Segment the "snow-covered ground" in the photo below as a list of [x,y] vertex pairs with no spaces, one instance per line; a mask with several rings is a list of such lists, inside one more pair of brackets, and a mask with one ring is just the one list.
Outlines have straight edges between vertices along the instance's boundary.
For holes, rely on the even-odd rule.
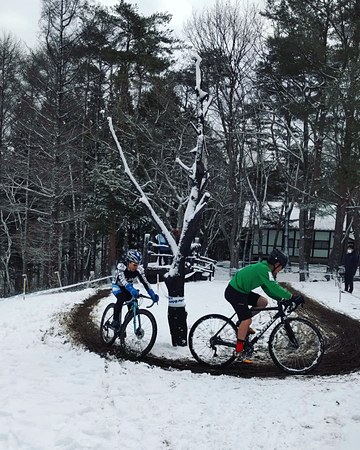
[[[0,450],[67,450],[119,448],[125,450],[194,450],[231,450],[235,448],[276,450],[289,449],[358,449],[360,437],[360,373],[330,377],[296,376],[283,379],[235,378],[155,368],[143,363],[109,361],[73,345],[64,332],[59,321],[61,314],[94,293],[93,288],[75,292],[66,292],[0,299]],[[231,308],[222,297],[229,276],[226,270],[218,268],[214,280],[186,284],[186,297],[189,327],[200,316],[209,312],[231,313]],[[299,283],[295,274],[280,274],[279,281],[290,281],[294,287],[329,307],[360,319],[360,282],[355,283],[354,295],[344,293],[339,296],[339,290],[334,281]],[[152,308],[160,331],[152,353],[169,357],[190,357],[189,349],[171,347],[167,321],[167,304],[165,287],[161,284],[154,290],[159,290],[160,304]],[[94,313],[94,320],[98,320],[105,305],[113,300],[111,296],[101,301]]]

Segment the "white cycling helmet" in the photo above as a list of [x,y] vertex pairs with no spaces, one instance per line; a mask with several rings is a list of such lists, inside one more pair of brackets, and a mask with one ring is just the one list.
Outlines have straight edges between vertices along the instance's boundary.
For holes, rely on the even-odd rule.
[[127,252],[127,258],[126,256],[127,262],[132,262],[138,264],[140,264],[142,259],[141,254],[140,252],[134,249],[132,249]]

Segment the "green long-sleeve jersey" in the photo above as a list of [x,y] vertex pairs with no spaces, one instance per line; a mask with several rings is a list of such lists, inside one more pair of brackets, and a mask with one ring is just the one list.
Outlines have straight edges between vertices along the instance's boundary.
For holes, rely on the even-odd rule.
[[253,290],[259,287],[261,287],[266,294],[275,300],[290,299],[292,294],[287,290],[280,286],[273,276],[269,263],[266,261],[262,261],[245,267],[238,271],[232,278],[229,284],[236,290],[242,293],[248,294]]

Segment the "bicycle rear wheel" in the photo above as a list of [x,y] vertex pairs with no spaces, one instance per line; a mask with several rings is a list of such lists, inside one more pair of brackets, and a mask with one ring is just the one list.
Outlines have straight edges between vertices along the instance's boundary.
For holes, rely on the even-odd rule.
[[189,338],[189,348],[194,358],[200,363],[208,366],[217,367],[223,367],[229,364],[235,360],[235,351],[237,336],[237,330],[235,324],[227,317],[217,314],[211,314],[202,317],[196,321],[190,329]]
[[134,316],[132,313],[128,313],[125,318],[124,322],[121,327],[120,336],[121,345],[126,354],[132,357],[139,358],[145,356],[152,348],[155,342],[157,335],[157,324],[154,315],[145,309],[138,309],[135,318],[135,324],[134,321]]
[[114,310],[115,304],[111,302],[105,309],[101,319],[100,326],[100,338],[103,344],[110,347],[115,341],[117,337],[117,334],[111,324],[114,318]]
[[285,372],[291,374],[307,374],[318,366],[324,353],[324,340],[318,328],[309,321],[301,318],[288,318],[283,323],[279,323],[272,332],[269,339],[269,349],[270,355],[276,366]]

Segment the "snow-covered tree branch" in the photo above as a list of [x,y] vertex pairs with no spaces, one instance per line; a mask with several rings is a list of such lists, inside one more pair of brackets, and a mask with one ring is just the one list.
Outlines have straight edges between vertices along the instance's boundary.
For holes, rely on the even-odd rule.
[[186,166],[178,157],[177,162],[185,171],[191,181],[191,188],[187,200],[183,223],[178,245],[171,233],[166,227],[163,221],[155,211],[150,201],[130,169],[121,146],[114,129],[111,117],[108,118],[109,127],[119,153],[125,172],[138,192],[138,199],[148,210],[152,219],[164,235],[169,244],[174,256],[171,267],[165,278],[165,282],[168,289],[168,299],[169,303],[168,314],[171,338],[174,346],[182,346],[187,345],[187,325],[186,321],[187,313],[185,307],[184,289],[185,277],[185,259],[189,255],[192,242],[196,234],[202,213],[211,195],[204,191],[208,178],[208,172],[203,160],[205,145],[205,140],[203,132],[204,118],[211,101],[208,94],[201,89],[200,57],[196,57],[196,83],[195,90],[200,107],[200,113],[196,129],[197,135],[197,146],[190,152],[194,154],[194,162],[192,167]]

